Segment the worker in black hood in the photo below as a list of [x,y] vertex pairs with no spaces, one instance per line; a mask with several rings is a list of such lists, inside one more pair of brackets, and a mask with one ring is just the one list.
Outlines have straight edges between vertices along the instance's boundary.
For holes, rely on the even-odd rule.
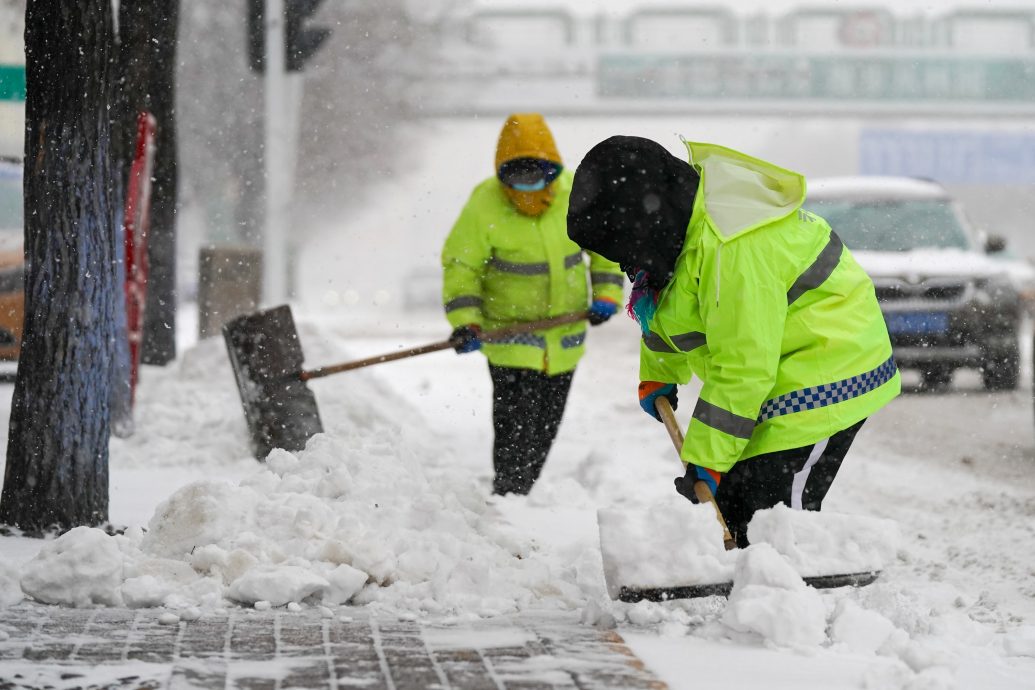
[[570,196],[567,224],[569,237],[579,245],[619,264],[632,281],[641,270],[654,289],[660,291],[671,278],[684,242],[699,180],[697,172],[686,162],[674,156],[658,143],[640,137],[614,136],[592,147],[578,167]]
[[900,381],[887,330],[871,281],[825,220],[803,208],[807,183],[801,174],[716,144],[686,142],[687,160],[678,159],[657,143],[642,138],[617,136],[595,145],[575,172],[567,217],[568,235],[580,245],[618,263],[634,281],[628,308],[641,328],[639,402],[645,412],[660,420],[657,402],[663,396],[675,409],[677,387],[697,377],[702,383],[680,453],[686,473],[674,481],[677,491],[692,501],[713,494],[738,545],[747,546],[747,525],[755,511],[783,503],[794,508],[818,510],[862,422],[900,393]]

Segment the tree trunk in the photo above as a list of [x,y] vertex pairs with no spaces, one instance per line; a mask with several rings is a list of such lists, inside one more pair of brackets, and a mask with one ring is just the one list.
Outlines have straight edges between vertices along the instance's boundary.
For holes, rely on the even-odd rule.
[[123,158],[125,179],[131,165],[135,133],[136,114],[143,109],[150,112],[157,118],[156,152],[148,243],[149,273],[141,361],[150,364],[166,364],[176,356],[176,247],[177,149],[175,97],[176,47],[180,0],[124,0],[120,4],[120,61],[123,74],[122,93],[124,111],[119,137],[127,152]]
[[13,398],[3,491],[0,497],[0,521],[29,531],[104,523],[108,516],[108,456],[112,359],[116,314],[125,295],[116,282],[116,211],[122,200],[121,176],[113,154],[112,125],[108,109],[113,100],[115,56],[111,0],[28,0],[25,37],[27,89],[24,196],[25,204],[25,330]]

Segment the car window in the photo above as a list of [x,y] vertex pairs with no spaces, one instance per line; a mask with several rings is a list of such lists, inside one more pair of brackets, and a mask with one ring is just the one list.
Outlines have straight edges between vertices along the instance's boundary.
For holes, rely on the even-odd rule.
[[850,249],[869,251],[905,251],[924,248],[948,248],[971,249],[969,238],[953,206],[947,200],[818,200],[807,203],[809,209],[825,219]]

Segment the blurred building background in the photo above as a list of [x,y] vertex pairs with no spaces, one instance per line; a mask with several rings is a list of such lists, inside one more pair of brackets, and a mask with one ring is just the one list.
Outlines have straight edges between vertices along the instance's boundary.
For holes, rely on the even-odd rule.
[[[329,235],[357,233],[357,254],[377,242],[405,242],[433,267],[438,245],[473,184],[491,172],[492,146],[501,120],[508,112],[538,110],[549,118],[570,166],[594,143],[608,134],[642,134],[678,147],[677,135],[738,147],[814,176],[854,174],[907,174],[939,180],[965,202],[977,227],[1005,236],[1016,255],[1035,255],[1035,24],[1035,4],[1028,0],[906,0],[850,3],[746,0],[730,3],[647,0],[550,1],[544,0],[333,0],[321,3],[313,19],[333,32],[306,70],[301,110],[292,239],[302,260],[309,244],[326,271],[350,257],[319,257],[319,243]],[[246,0],[182,0],[177,91],[181,181],[179,262],[183,296],[192,297],[200,245],[207,243],[259,244],[263,209],[263,80],[247,65]],[[0,0],[0,69],[22,63],[21,37],[25,0]],[[0,78],[0,154],[21,153],[22,112],[16,98],[5,97]],[[417,172],[424,181],[408,182],[397,199],[385,190]],[[361,210],[374,201],[383,213]]]

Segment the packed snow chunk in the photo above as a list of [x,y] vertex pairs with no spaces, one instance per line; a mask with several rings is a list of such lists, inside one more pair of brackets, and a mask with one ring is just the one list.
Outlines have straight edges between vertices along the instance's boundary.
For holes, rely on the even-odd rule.
[[756,512],[747,528],[750,544],[769,544],[786,559],[802,577],[879,571],[894,558],[900,546],[900,535],[897,524],[890,520],[822,511],[793,510],[781,503],[772,508]]
[[6,563],[0,562],[0,608],[11,606],[21,601],[23,596],[19,583],[18,573],[12,565]]
[[329,587],[327,580],[302,567],[289,565],[285,566],[267,565],[254,567],[232,583],[227,591],[227,597],[242,603],[251,604],[261,601],[269,602],[273,606],[281,606],[291,602],[298,602]]
[[237,487],[221,482],[202,481],[190,484],[177,491],[168,499],[159,505],[149,523],[148,531],[142,540],[141,549],[150,554],[167,558],[182,559],[192,553],[196,547],[217,543],[227,534],[239,530],[241,525],[247,524],[253,506],[259,497],[249,488]]
[[346,565],[340,565],[325,575],[329,584],[323,594],[323,603],[332,605],[348,603],[364,586],[369,579],[367,573]]
[[122,597],[126,606],[133,608],[153,607],[168,605],[170,601],[204,591],[204,586],[196,572],[186,562],[162,558],[147,558],[136,552],[133,559],[124,561],[124,581],[121,588]]
[[855,653],[876,653],[885,643],[896,629],[892,622],[878,613],[864,609],[849,599],[844,599],[839,602],[830,626],[830,636],[833,642],[842,644]]
[[166,581],[151,575],[146,575],[127,579],[122,583],[121,592],[125,605],[130,608],[159,607],[168,595],[172,593],[173,587]]
[[724,548],[722,530],[711,505],[696,505],[679,496],[669,496],[645,509],[609,508],[598,510],[597,514],[605,578],[609,595],[616,600],[622,587],[636,590],[728,582],[733,577],[735,556]]
[[44,544],[37,555],[23,567],[20,585],[26,594],[40,602],[84,607],[97,604],[117,606],[122,604],[119,591],[123,576],[123,557],[115,539],[98,528],[76,527],[52,541]]
[[826,641],[826,611],[821,596],[815,589],[808,587],[794,569],[777,551],[767,544],[755,544],[740,552],[736,565],[733,589],[722,619],[724,624],[735,631],[753,633],[778,646],[791,647],[815,647]]

